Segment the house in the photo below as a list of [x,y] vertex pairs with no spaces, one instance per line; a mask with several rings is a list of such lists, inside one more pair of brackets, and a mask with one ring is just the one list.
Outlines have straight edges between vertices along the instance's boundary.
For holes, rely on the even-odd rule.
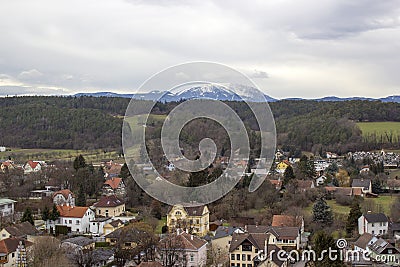
[[105,237],[105,241],[109,243],[110,245],[115,246],[119,246],[123,249],[131,249],[135,248],[141,244],[141,242],[145,242],[145,241],[150,235],[146,232],[144,231],[131,226],[128,226],[117,229],[111,233],[106,235]]
[[53,203],[56,205],[66,205],[75,206],[75,195],[68,189],[64,189],[56,192],[52,194]]
[[18,202],[10,199],[4,198],[0,198],[0,213],[1,217],[12,216],[14,213],[14,203]]
[[111,161],[110,163],[105,165],[104,169],[105,173],[105,178],[106,178],[110,179],[114,177],[118,177],[118,176],[121,172],[122,165],[117,163],[115,163]]
[[115,195],[109,195],[101,197],[101,198],[98,202],[93,205],[96,211],[96,215],[98,216],[113,217],[122,215],[125,211],[125,203]]
[[1,162],[0,168],[2,172],[6,172],[8,170],[15,169],[15,166],[14,161],[10,160],[6,160],[6,161]]
[[315,179],[315,183],[317,186],[321,186],[325,184],[325,182],[327,179],[328,178],[324,175],[323,175],[319,176],[319,177]]
[[112,222],[112,218],[108,217],[98,217],[90,221],[90,233],[95,236],[100,236],[104,234],[104,226],[111,222]]
[[81,207],[65,205],[56,206],[59,213],[60,213],[60,217],[55,221],[47,221],[47,229],[53,229],[57,225],[65,226],[68,228],[68,232],[81,233],[89,233],[90,229],[90,221],[94,220],[96,214],[88,207]]
[[273,215],[272,222],[272,224],[270,224],[274,227],[297,227],[300,229],[300,233],[304,233],[304,220],[303,216],[299,216],[281,215]]
[[364,214],[358,218],[358,231],[360,235],[367,233],[374,235],[384,235],[388,233],[389,222],[387,217],[385,214],[381,213],[366,213],[368,214]]
[[210,242],[213,248],[215,248],[219,251],[224,251],[228,252],[232,239],[233,232],[234,233],[244,233],[244,229],[237,227],[225,226],[221,226],[217,228],[217,229],[214,236],[211,240]]
[[285,171],[287,167],[291,166],[291,165],[288,160],[284,160],[284,161],[279,162],[276,167],[276,171],[281,174],[283,174]]
[[167,225],[170,232],[172,232],[176,229],[180,229],[187,230],[191,233],[200,236],[204,236],[208,233],[209,229],[209,211],[207,206],[205,205],[194,207],[185,207],[181,205],[176,205],[169,209],[167,216]]
[[103,232],[105,235],[109,234],[118,229],[123,227],[124,225],[124,223],[119,219],[117,220],[115,220],[108,223],[103,226]]
[[18,238],[27,239],[31,236],[33,236],[39,233],[39,231],[32,225],[28,222],[24,222],[22,223],[21,223],[5,227],[0,232],[0,240],[2,240],[8,238]]
[[69,238],[62,241],[61,243],[61,247],[62,247],[69,250],[77,250],[75,249],[84,250],[91,250],[95,248],[95,241],[92,239],[87,237],[81,236],[77,236],[75,237]]
[[27,247],[31,246],[33,244],[31,242],[23,240],[24,239],[14,238],[8,238],[0,241],[0,266],[5,267],[9,267],[16,266],[16,261],[19,255],[19,248],[20,246]]
[[45,166],[45,162],[43,161],[35,161],[29,160],[25,165],[24,163],[23,169],[25,174],[28,174],[33,172],[37,172],[41,171],[43,166]]
[[91,267],[99,267],[108,266],[108,264],[114,261],[114,251],[111,249],[97,249],[93,251],[92,256],[94,260],[93,265],[92,263]]
[[385,266],[399,266],[400,262],[400,251],[395,247],[384,239],[374,236],[369,233],[363,233],[357,240],[354,244],[354,251],[355,251],[362,255],[368,255],[371,260],[376,263],[383,263],[388,264]]
[[400,238],[400,223],[391,223],[389,227],[390,236],[392,236],[396,239],[399,240]]
[[297,190],[298,190],[302,192],[304,192],[308,190],[316,188],[315,187],[315,185],[313,180],[296,180],[297,186]]
[[168,261],[168,257],[172,256],[171,252],[179,259],[174,266],[178,267],[181,266],[188,266],[205,267],[207,259],[207,242],[199,237],[183,232],[179,234],[173,234],[166,237],[160,240],[159,250],[160,256],[160,262],[165,263]]
[[299,227],[272,226],[256,225],[247,225],[245,228],[245,232],[250,233],[262,233],[269,234],[268,244],[275,245],[281,249],[288,250],[299,249],[301,244],[301,231]]
[[287,262],[278,260],[277,257],[273,257],[272,259],[268,256],[261,258],[260,255],[271,255],[272,250],[277,253],[273,253],[277,255],[280,250],[276,245],[270,244],[268,243],[269,237],[269,233],[234,233],[232,237],[232,241],[229,249],[230,261],[230,266],[243,266],[247,267],[264,266],[287,266]]
[[351,187],[354,189],[360,189],[362,192],[363,196],[368,193],[372,193],[372,184],[370,179],[366,179],[360,178],[362,179],[353,179]]
[[102,187],[102,188],[103,195],[116,195],[120,197],[124,197],[126,194],[126,187],[124,182],[122,178],[116,177],[112,177],[112,178],[105,181]]

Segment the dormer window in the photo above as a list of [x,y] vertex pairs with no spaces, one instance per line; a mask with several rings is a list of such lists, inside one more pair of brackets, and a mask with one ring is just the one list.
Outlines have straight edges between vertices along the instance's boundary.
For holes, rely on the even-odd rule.
[[181,211],[176,211],[175,215],[182,215]]

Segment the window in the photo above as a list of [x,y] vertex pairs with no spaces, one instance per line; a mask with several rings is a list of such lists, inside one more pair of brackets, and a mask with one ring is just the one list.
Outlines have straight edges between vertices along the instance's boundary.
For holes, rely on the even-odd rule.
[[231,263],[231,267],[235,267],[235,264],[233,263]]
[[242,264],[242,267],[246,267],[246,264]]
[[72,224],[72,220],[69,220],[69,224]]
[[101,214],[101,210],[98,210],[98,214]]
[[123,244],[127,247],[130,247],[131,245],[131,243],[129,242],[125,242],[125,244]]
[[245,244],[247,245],[242,245],[242,251],[252,251],[252,245],[251,245]]
[[374,235],[374,230],[372,230],[372,235]]
[[235,260],[235,254],[231,254],[231,260]]
[[246,261],[246,255],[244,254],[242,254],[242,261]]
[[247,255],[247,261],[251,261],[251,255]]
[[374,223],[372,223],[372,227],[374,227]]
[[240,261],[240,254],[236,254],[236,260]]
[[190,256],[190,261],[193,262],[194,260],[194,255],[192,253]]
[[181,215],[182,214],[181,211],[177,211],[176,210],[175,215]]
[[255,249],[255,253],[258,253],[258,249]]
[[79,225],[80,224],[80,220],[76,220],[76,225]]
[[247,264],[247,267],[252,267],[252,264]]

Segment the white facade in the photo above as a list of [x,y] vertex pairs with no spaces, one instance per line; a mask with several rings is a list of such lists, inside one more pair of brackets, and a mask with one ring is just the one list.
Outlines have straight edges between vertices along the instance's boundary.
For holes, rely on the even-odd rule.
[[47,226],[48,228],[52,227],[54,228],[56,224],[57,225],[61,225],[66,226],[71,229],[70,230],[71,232],[80,233],[89,233],[90,231],[90,221],[94,220],[95,218],[95,212],[89,208],[87,208],[87,209],[82,217],[78,216],[65,216],[61,215],[58,220],[54,222],[50,221],[48,221]]
[[364,234],[365,233],[369,233],[373,235],[383,235],[387,233],[388,231],[388,222],[383,221],[379,222],[370,222],[366,219],[364,215],[362,215],[358,220],[358,231],[360,235]]
[[92,235],[96,235],[100,236],[104,234],[104,226],[109,223],[112,222],[112,218],[96,218],[98,219],[91,220],[90,223],[90,233],[94,234]]
[[6,151],[6,147],[2,146],[0,146],[0,152],[5,152]]
[[10,216],[14,214],[14,203],[16,203],[16,201],[9,199],[0,199],[0,215],[3,217]]

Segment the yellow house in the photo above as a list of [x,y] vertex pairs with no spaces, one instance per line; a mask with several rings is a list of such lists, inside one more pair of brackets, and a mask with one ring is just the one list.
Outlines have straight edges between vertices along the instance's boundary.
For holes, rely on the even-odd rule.
[[125,212],[125,203],[117,197],[114,195],[110,195],[108,196],[103,196],[98,202],[93,205],[95,207],[96,211],[96,216],[112,217],[119,216]]
[[208,233],[209,229],[209,211],[206,205],[194,207],[185,207],[181,205],[176,205],[169,209],[167,216],[167,225],[170,232],[172,232],[178,229],[182,229],[196,235],[200,236],[204,236]]
[[290,164],[287,160],[283,160],[285,161],[282,161],[277,164],[276,171],[279,173],[283,174],[285,172],[286,168],[290,166]]
[[105,235],[109,234],[118,229],[124,226],[123,222],[122,221],[118,219],[118,220],[113,221],[104,225],[103,230],[103,231]]

